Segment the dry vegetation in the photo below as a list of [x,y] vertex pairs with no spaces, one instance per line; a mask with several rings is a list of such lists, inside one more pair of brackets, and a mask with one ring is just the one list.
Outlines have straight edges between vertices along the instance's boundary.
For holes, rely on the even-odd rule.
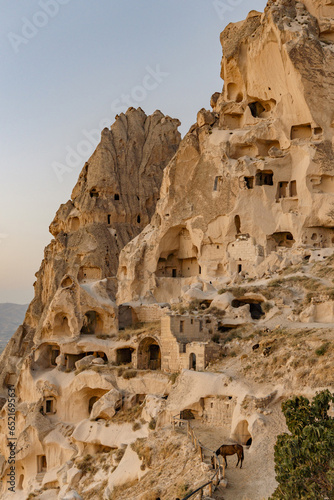
[[[209,370],[220,370],[229,361],[239,364],[240,375],[250,378],[259,383],[263,382],[280,383],[287,382],[303,387],[319,388],[334,384],[334,345],[332,332],[330,328],[321,330],[311,329],[281,328],[279,327],[273,330],[259,329],[254,331],[248,336],[242,338],[238,337],[230,340],[226,354],[226,359],[211,366]],[[256,345],[260,346],[253,350]]]
[[[147,472],[140,481],[127,484],[121,487],[115,488],[111,497],[112,500],[127,500],[131,498],[137,498],[141,500],[155,500],[159,497],[162,500],[169,500],[183,497],[198,485],[205,483],[210,477],[210,470],[207,474],[203,472],[198,453],[196,454],[190,442],[184,434],[165,432],[161,431],[152,433],[149,440],[145,439],[139,439],[131,445],[132,449],[137,453],[142,462],[142,469]],[[196,482],[194,485],[194,477]]]

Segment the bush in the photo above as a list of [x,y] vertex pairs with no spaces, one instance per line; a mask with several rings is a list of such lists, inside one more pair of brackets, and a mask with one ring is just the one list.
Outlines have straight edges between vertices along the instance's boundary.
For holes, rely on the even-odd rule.
[[93,458],[92,456],[88,454],[79,462],[77,464],[77,468],[81,470],[83,474],[84,475],[88,473],[95,474],[97,471],[98,470],[96,466],[94,465],[93,464]]
[[141,423],[139,422],[135,422],[132,427],[132,430],[135,431],[139,430],[141,427]]
[[179,372],[175,372],[169,375],[169,379],[173,385],[175,383],[179,375]]
[[328,499],[333,498],[334,484],[334,419],[328,415],[330,403],[334,404],[334,395],[326,390],[317,394],[311,403],[306,397],[295,397],[282,404],[282,408],[289,432],[279,435],[275,447],[275,465],[276,479],[279,485],[270,500],[297,499],[307,500]]
[[212,341],[216,343],[219,343],[221,338],[222,337],[218,334],[214,334],[212,337]]
[[115,451],[114,456],[114,458],[116,462],[120,462],[122,459],[125,453],[126,449],[124,448],[119,448]]
[[123,378],[125,379],[129,379],[133,378],[137,376],[137,371],[135,370],[127,370],[123,372]]
[[318,356],[323,356],[328,350],[330,346],[330,343],[328,342],[326,342],[319,348],[315,351],[315,354]]
[[261,304],[262,308],[262,310],[266,313],[270,311],[273,307],[273,304],[270,302],[265,302]]
[[156,426],[156,420],[152,418],[151,421],[150,421],[148,426],[150,430],[155,430]]

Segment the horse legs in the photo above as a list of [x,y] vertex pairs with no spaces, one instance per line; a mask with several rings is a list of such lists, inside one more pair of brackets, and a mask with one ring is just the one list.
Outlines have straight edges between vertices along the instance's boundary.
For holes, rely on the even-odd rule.
[[239,454],[238,456],[238,460],[236,466],[237,467],[238,467],[240,459]]
[[227,462],[226,455],[224,456],[225,462],[225,468],[227,468]]

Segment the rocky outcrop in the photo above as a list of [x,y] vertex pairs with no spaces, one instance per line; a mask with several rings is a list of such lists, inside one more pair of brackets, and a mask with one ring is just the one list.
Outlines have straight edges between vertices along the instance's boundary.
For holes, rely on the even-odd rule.
[[226,276],[259,277],[295,262],[310,248],[334,248],[333,214],[334,178],[332,140],[333,136],[331,104],[334,98],[333,78],[334,56],[332,43],[322,37],[319,26],[319,15],[334,15],[334,7],[325,2],[296,2],[292,0],[269,2],[263,14],[252,11],[244,22],[228,25],[221,35],[223,54],[221,69],[224,86],[222,94],[215,93],[211,101],[213,108],[212,112],[201,110],[194,125],[183,140],[176,155],[165,170],[160,199],[150,225],[121,252],[119,274],[120,283],[118,299],[120,303],[155,297],[156,302],[166,302],[181,295],[181,288],[199,280],[210,281],[218,286]]
[[1,357],[0,463],[3,479],[9,470],[8,423],[13,403],[8,401],[8,387],[16,386],[16,473],[21,494],[42,497],[41,488],[47,489],[48,498],[132,498],[182,496],[211,478],[211,463],[203,464],[180,433],[170,434],[170,424],[183,426],[182,419],[199,420],[198,437],[212,455],[222,442],[237,442],[245,446],[248,484],[231,474],[233,487],[226,490],[226,498],[264,498],[275,489],[273,450],[277,434],[286,430],[279,403],[295,392],[308,394],[333,383],[332,345],[334,254],[333,80],[334,4],[319,0],[270,0],[263,14],[252,10],[245,21],[228,25],[221,35],[223,91],[211,96],[211,110],[201,109],[193,126],[180,144],[179,122],[157,111],[149,117],[139,108],[118,116],[110,130],[104,128],[99,146],[83,168],[69,201],[61,206],[49,228],[54,238],[47,248],[35,285],[35,297],[24,320]]
[[46,331],[61,331],[66,336],[68,331],[73,336],[78,335],[86,319],[84,309],[108,308],[111,318],[104,327],[110,330],[114,321],[113,302],[116,290],[115,276],[117,271],[119,253],[124,245],[141,232],[153,215],[158,198],[164,168],[177,150],[181,137],[177,129],[179,122],[157,111],[148,117],[141,109],[130,108],[127,112],[118,116],[111,128],[102,131],[100,144],[83,168],[70,200],[60,207],[49,229],[54,238],[46,248],[40,270],[36,274],[35,297],[29,307],[23,324],[10,341],[0,361],[2,386],[7,373],[16,373],[16,362],[30,352],[36,339],[40,339]]

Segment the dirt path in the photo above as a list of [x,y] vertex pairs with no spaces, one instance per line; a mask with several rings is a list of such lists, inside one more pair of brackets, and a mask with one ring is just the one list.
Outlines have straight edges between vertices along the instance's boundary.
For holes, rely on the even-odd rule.
[[[263,418],[263,424],[257,438],[255,438],[251,447],[244,447],[244,463],[242,469],[235,467],[237,460],[237,456],[227,457],[228,466],[226,470],[226,478],[228,482],[227,488],[219,487],[213,496],[217,500],[259,500],[266,499],[271,495],[275,488],[274,455],[274,446],[277,434],[284,432],[286,430],[284,420],[280,411],[280,406],[276,405],[272,410],[271,414]],[[227,444],[232,442],[229,438],[229,429],[221,427],[209,427],[198,422],[192,423],[196,434],[202,444],[211,450],[215,450],[222,444]],[[210,454],[208,451],[205,456],[205,462],[210,463]]]

